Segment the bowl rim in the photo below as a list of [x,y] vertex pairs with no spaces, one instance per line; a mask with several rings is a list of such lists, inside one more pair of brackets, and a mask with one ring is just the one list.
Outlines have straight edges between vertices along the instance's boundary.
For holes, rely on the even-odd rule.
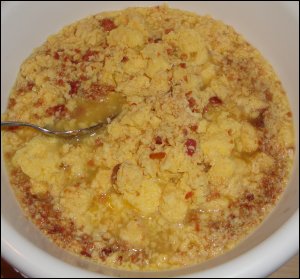
[[[250,275],[257,277],[262,277],[266,276],[278,268],[291,257],[296,254],[299,248],[299,208],[278,230],[276,230],[273,234],[256,246],[237,257],[225,263],[203,271],[183,275],[178,278],[190,278],[190,276],[213,277],[246,277]],[[8,262],[13,263],[16,269],[20,272],[31,277],[57,277],[57,273],[62,277],[77,278],[81,277],[100,278],[107,278],[110,276],[82,269],[57,259],[53,256],[42,250],[29,241],[11,227],[4,218],[1,218],[1,226],[2,230],[1,237],[1,254]],[[278,257],[276,251],[274,254],[274,243],[277,243],[276,249],[286,256],[283,258]],[[270,251],[267,257],[255,257],[255,255],[266,254],[265,250]],[[23,251],[30,251],[30,258],[27,257]],[[41,259],[47,264],[47,270],[44,269]],[[233,271],[232,266],[244,267]],[[22,243],[22,249],[17,244],[15,243]]]
[[[247,277],[250,275],[256,277],[262,277],[266,276],[278,268],[299,250],[299,207],[288,220],[279,228],[266,239],[251,249],[243,253],[239,256],[215,267],[195,273],[188,273],[178,277],[182,278],[199,277]],[[69,277],[78,278],[82,277],[99,278],[108,278],[109,276],[79,268],[56,258],[36,246],[28,240],[17,231],[6,221],[1,212],[1,256],[9,262],[13,264],[15,268],[26,276],[35,277],[57,277],[59,273],[61,277]],[[292,1],[278,1],[285,4],[290,11],[298,18],[299,25],[299,4]],[[20,1],[11,2],[2,0],[1,9],[8,8],[16,4]],[[297,174],[299,177],[299,166],[296,158],[294,164],[297,168]],[[256,255],[265,254],[268,250],[268,257],[258,257]],[[278,257],[277,250],[284,256]],[[30,257],[23,251],[30,251]],[[274,251],[274,244],[275,242],[277,251]],[[233,269],[233,266],[238,266],[238,269]],[[42,267],[46,266],[42,263],[46,263],[47,269]],[[296,156],[299,156],[297,147]]]

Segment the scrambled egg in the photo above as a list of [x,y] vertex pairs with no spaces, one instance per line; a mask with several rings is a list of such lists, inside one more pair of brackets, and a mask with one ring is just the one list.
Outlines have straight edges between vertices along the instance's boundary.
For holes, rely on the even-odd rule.
[[135,270],[153,270],[174,268],[201,262],[216,256],[233,247],[255,228],[272,208],[286,184],[293,160],[294,138],[290,108],[280,82],[270,66],[255,49],[230,27],[207,16],[201,16],[161,6],[150,8],[134,8],[112,13],[97,14],[71,24],[52,36],[23,62],[15,85],[12,91],[4,118],[63,128],[85,127],[92,123],[106,119],[112,112],[121,112],[110,124],[88,136],[71,140],[45,136],[27,128],[3,131],[4,151],[13,186],[30,218],[57,244],[77,254],[114,267]]

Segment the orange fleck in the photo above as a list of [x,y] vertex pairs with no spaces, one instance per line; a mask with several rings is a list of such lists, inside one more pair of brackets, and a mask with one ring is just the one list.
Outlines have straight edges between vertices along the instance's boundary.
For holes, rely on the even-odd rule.
[[150,153],[149,158],[152,159],[160,159],[158,160],[165,158],[166,154],[165,152],[158,152],[156,153]]
[[169,29],[165,29],[164,32],[166,34],[170,33],[171,32],[175,30],[172,28],[167,28]]
[[192,191],[188,192],[187,192],[185,196],[185,199],[188,199],[194,196],[194,192]]
[[194,125],[190,126],[190,129],[195,132],[196,130],[197,132],[198,126],[199,125]]
[[95,163],[93,159],[92,159],[88,161],[87,164],[88,166],[93,167],[95,166]]

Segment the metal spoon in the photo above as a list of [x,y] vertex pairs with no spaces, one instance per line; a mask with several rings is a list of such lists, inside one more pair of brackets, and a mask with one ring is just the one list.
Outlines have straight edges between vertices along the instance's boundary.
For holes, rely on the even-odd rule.
[[109,117],[106,120],[106,122],[99,123],[95,125],[85,128],[73,130],[62,131],[58,131],[43,127],[29,123],[24,122],[8,121],[1,122],[1,128],[4,127],[17,127],[21,126],[26,127],[30,127],[48,135],[64,137],[71,137],[83,135],[92,133],[93,131],[102,127],[106,124],[109,124],[116,116]]

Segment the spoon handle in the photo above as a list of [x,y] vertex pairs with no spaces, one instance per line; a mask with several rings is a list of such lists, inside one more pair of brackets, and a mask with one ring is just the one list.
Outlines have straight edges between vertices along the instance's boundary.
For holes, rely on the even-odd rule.
[[1,123],[1,127],[10,127],[25,126],[32,126],[31,124],[23,122],[11,121],[4,121],[2,122]]
[[43,128],[41,127],[36,125],[24,122],[12,121],[5,121],[1,122],[1,127],[17,127],[21,126],[26,127],[30,127],[32,128],[48,134],[52,132],[45,128]]
[[108,117],[106,123],[104,122],[96,124],[96,125],[85,128],[78,129],[74,130],[60,131],[49,129],[35,125],[30,123],[13,121],[5,121],[1,122],[1,128],[4,127],[14,127],[23,126],[32,128],[37,130],[45,134],[50,135],[65,137],[72,137],[87,134],[89,134],[102,127],[106,124],[110,124],[111,120],[115,118],[115,116],[113,116],[109,118]]
[[64,137],[72,137],[80,135],[88,134],[92,132],[97,129],[101,128],[104,124],[105,123],[99,123],[93,126],[86,128],[78,129],[74,130],[60,131],[53,130],[42,127],[32,124],[24,122],[10,121],[5,121],[1,122],[1,128],[4,127],[20,127],[18,126],[28,127],[32,128],[41,132],[48,135]]

